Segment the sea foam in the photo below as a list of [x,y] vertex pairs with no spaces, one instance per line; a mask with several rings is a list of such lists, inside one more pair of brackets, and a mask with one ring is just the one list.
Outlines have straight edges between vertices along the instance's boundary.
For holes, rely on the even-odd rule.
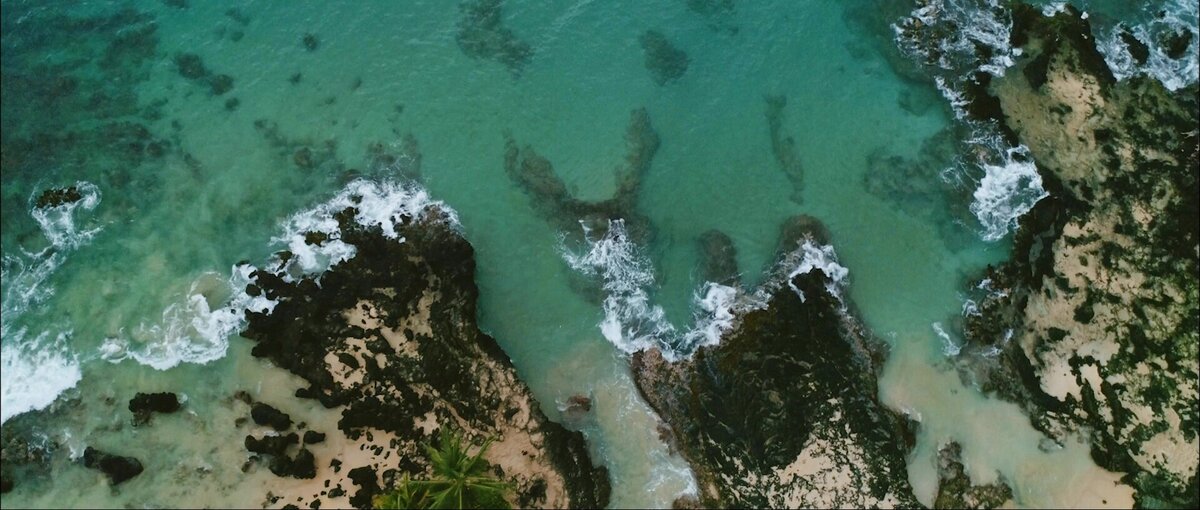
[[655,276],[651,262],[630,238],[622,219],[609,220],[607,229],[602,236],[594,236],[592,230],[583,225],[587,248],[579,253],[563,248],[562,256],[571,268],[585,275],[598,279],[605,294],[602,306],[604,316],[598,325],[602,335],[621,351],[630,354],[652,348],[658,348],[666,359],[673,361],[689,356],[699,347],[719,344],[722,336],[733,328],[739,315],[765,306],[771,295],[786,284],[804,300],[804,294],[789,282],[793,277],[818,269],[828,275],[827,289],[845,306],[841,291],[846,283],[848,270],[837,262],[836,254],[831,246],[818,244],[810,238],[805,239],[779,263],[775,271],[778,275],[752,293],[746,293],[743,289],[713,282],[705,282],[693,296],[693,323],[688,329],[681,331],[667,319],[661,306],[652,303],[651,294],[655,284]]
[[[1197,21],[1200,14],[1200,3],[1193,0],[1175,0],[1168,2],[1155,12],[1160,14],[1146,21],[1129,24],[1119,23],[1095,35],[1099,50],[1116,79],[1123,80],[1136,75],[1145,74],[1160,82],[1169,90],[1174,91],[1196,83],[1200,74],[1200,62],[1197,55],[1200,50],[1200,28]],[[1170,58],[1160,42],[1170,35],[1184,32],[1191,33],[1191,38],[1183,55],[1176,59]],[[1121,37],[1121,33],[1127,30],[1136,38],[1147,45],[1149,53],[1145,62],[1139,65],[1132,56],[1126,43]]]
[[77,201],[44,208],[33,207],[34,197],[30,197],[30,214],[50,245],[38,252],[22,252],[15,254],[4,254],[0,268],[3,292],[0,303],[0,423],[20,413],[46,408],[61,393],[75,386],[82,376],[79,360],[70,350],[71,328],[53,321],[47,321],[42,331],[32,332],[22,319],[31,313],[40,313],[43,304],[55,293],[48,280],[67,259],[69,254],[90,242],[102,227],[86,221],[83,213],[93,211],[101,201],[100,189],[89,182],[79,181],[74,186],[82,197]]
[[[165,370],[183,363],[207,363],[224,357],[231,337],[245,328],[245,311],[270,312],[277,303],[261,295],[253,297],[246,293],[247,285],[254,282],[253,273],[257,268],[247,263],[232,267],[229,278],[223,279],[213,273],[207,273],[193,282],[189,290],[166,308],[158,322],[139,325],[131,334],[107,339],[101,347],[101,356],[114,362],[129,358],[159,370]],[[318,275],[355,255],[355,247],[341,240],[339,227],[335,215],[348,208],[356,210],[353,218],[360,226],[380,228],[384,236],[399,242],[404,242],[395,227],[404,217],[428,219],[433,215],[458,229],[457,213],[440,201],[433,200],[425,189],[413,183],[358,179],[348,184],[332,198],[288,217],[281,223],[281,233],[270,240],[272,248],[288,250],[293,256],[275,260],[267,269],[287,281]],[[324,234],[325,240],[314,245],[305,240],[308,233]]]

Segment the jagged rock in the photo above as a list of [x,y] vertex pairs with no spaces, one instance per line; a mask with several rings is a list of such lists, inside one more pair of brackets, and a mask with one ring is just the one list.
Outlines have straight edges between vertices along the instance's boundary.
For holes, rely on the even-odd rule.
[[270,471],[277,476],[284,477],[289,477],[301,479],[310,479],[316,476],[315,458],[309,450],[305,449],[301,449],[295,457],[289,457],[285,455],[276,455],[272,457],[269,466]]
[[978,297],[978,311],[964,318],[967,345],[961,360],[963,369],[987,390],[1019,403],[1031,414],[1033,425],[1058,441],[1076,431],[1091,435],[1093,457],[1102,468],[1126,473],[1139,505],[1200,506],[1197,468],[1200,463],[1200,373],[1196,346],[1200,344],[1200,218],[1200,151],[1195,137],[1198,115],[1195,85],[1173,94],[1147,76],[1116,82],[1098,52],[1087,20],[1072,6],[1047,18],[1034,7],[1014,5],[1013,41],[1025,50],[1013,71],[990,85],[1008,127],[1032,154],[1048,194],[1023,218],[1013,241],[1011,260],[986,272],[987,294]]
[[284,436],[265,436],[260,439],[254,437],[250,435],[246,436],[244,443],[246,449],[251,452],[255,453],[275,455],[279,456],[284,455],[289,445],[299,444],[299,436],[295,433],[290,433]]
[[51,208],[77,202],[84,198],[75,185],[63,188],[53,188],[43,191],[38,197],[35,202],[35,207],[41,209]]
[[260,402],[252,405],[251,412],[251,416],[255,422],[260,425],[269,426],[278,431],[283,431],[291,427],[292,421],[289,415],[269,405]]
[[140,474],[144,469],[141,463],[136,458],[113,455],[95,449],[91,447],[87,447],[82,458],[83,466],[99,470],[108,477],[112,485],[118,485]]
[[177,396],[173,393],[167,392],[160,392],[158,393],[137,393],[130,401],[128,405],[129,410],[134,414],[134,420],[135,424],[139,424],[148,422],[154,413],[173,413],[179,410],[181,406]]
[[[634,354],[631,367],[639,390],[668,425],[681,453],[688,459],[700,485],[700,504],[707,507],[828,507],[917,506],[908,483],[905,456],[911,440],[908,423],[878,402],[876,375],[883,361],[882,344],[870,336],[829,289],[830,280],[820,268],[789,278],[791,263],[799,264],[797,239],[791,241],[791,256],[777,267],[765,289],[774,291],[765,307],[744,312],[718,345],[700,347],[691,357],[670,363],[657,349]],[[809,217],[790,222],[784,233],[814,240],[825,233]],[[811,227],[800,235],[796,225],[806,223]]]
[[979,486],[973,486],[961,460],[961,446],[957,443],[949,443],[939,451],[938,463],[939,485],[934,505],[934,509],[959,509],[999,508],[1012,499],[1012,490],[1002,482]]
[[[361,488],[351,497],[325,495],[316,499],[327,505],[369,506],[371,496],[405,472],[420,479],[429,467],[423,447],[444,426],[462,430],[469,442],[488,437],[500,438],[483,458],[520,487],[531,487],[537,477],[546,482],[545,506],[597,507],[607,505],[609,492],[607,469],[593,465],[583,436],[547,419],[496,342],[477,328],[473,249],[437,209],[429,209],[419,217],[400,216],[393,225],[402,243],[385,237],[379,227],[366,228],[356,223],[354,207],[333,214],[340,227],[336,239],[356,247],[356,256],[320,274],[320,286],[310,277],[287,282],[267,270],[254,271],[255,284],[279,301],[270,314],[247,312],[248,326],[242,336],[256,342],[251,352],[303,378],[309,385],[297,391],[297,396],[317,399],[326,407],[339,409],[338,440],[369,454],[371,466],[359,466],[336,477],[349,476]],[[272,458],[272,471],[292,476],[308,474],[295,464],[300,459],[282,459]],[[500,455],[505,451],[527,451],[528,455]]]

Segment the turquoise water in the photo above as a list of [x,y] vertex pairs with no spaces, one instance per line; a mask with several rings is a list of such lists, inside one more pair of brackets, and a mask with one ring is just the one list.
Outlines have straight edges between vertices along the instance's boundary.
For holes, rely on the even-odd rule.
[[[644,250],[656,277],[652,298],[680,328],[691,322],[694,295],[701,286],[697,236],[715,227],[734,239],[744,282],[753,285],[772,261],[780,224],[795,213],[816,216],[829,227],[841,263],[850,269],[849,295],[870,327],[893,346],[880,393],[892,407],[919,416],[924,426],[909,472],[922,501],[932,499],[933,453],[947,439],[961,440],[972,476],[986,480],[1000,474],[1015,485],[1019,504],[1031,506],[1071,500],[1070,481],[1101,475],[1080,443],[1049,454],[1038,449],[1039,438],[1015,406],[986,399],[960,382],[945,362],[945,345],[932,326],[958,316],[968,281],[985,265],[1006,258],[1005,242],[984,242],[979,222],[964,212],[974,188],[942,186],[936,176],[954,161],[920,154],[922,143],[956,124],[953,113],[932,84],[901,79],[884,54],[895,52],[890,23],[911,9],[868,2],[745,2],[712,18],[687,9],[686,1],[651,2],[504,2],[502,23],[533,50],[518,72],[497,61],[467,57],[456,42],[462,11],[452,2],[330,4],[285,2],[230,4],[192,1],[186,10],[155,1],[131,4],[147,16],[85,26],[49,22],[55,12],[78,17],[116,14],[124,3],[4,4],[5,142],[3,184],[4,406],[41,407],[60,391],[61,411],[45,425],[48,434],[79,450],[85,444],[120,446],[147,464],[147,473],[111,492],[99,475],[56,457],[53,480],[19,487],[4,500],[17,506],[198,505],[172,481],[206,489],[203,505],[255,505],[266,489],[284,484],[266,473],[240,474],[241,444],[225,445],[221,436],[237,414],[228,396],[240,388],[282,399],[296,382],[248,356],[248,345],[210,312],[226,304],[231,267],[240,260],[262,261],[277,248],[281,220],[329,198],[353,175],[396,180],[414,155],[392,166],[372,164],[371,143],[401,154],[407,134],[419,143],[421,181],[431,194],[457,211],[467,238],[477,248],[481,325],[500,342],[549,414],[572,393],[593,394],[595,415],[580,426],[613,476],[613,507],[667,506],[692,483],[685,464],[657,440],[654,416],[635,394],[623,355],[600,334],[601,307],[572,290],[562,236],[503,171],[505,134],[543,154],[577,197],[599,199],[615,190],[614,171],[624,160],[629,111],[645,107],[662,142],[637,202],[655,230]],[[78,231],[98,229],[90,238],[52,247],[31,214],[32,198],[45,187],[93,183],[100,201],[92,209],[76,208],[71,225]],[[140,123],[169,147],[161,157],[129,157],[121,137],[85,136],[39,151],[17,143],[38,133],[114,133],[97,127],[113,120]],[[118,413],[135,390],[183,391],[193,414],[163,417],[145,431],[122,426]],[[805,177],[799,201],[772,153],[765,112],[767,95],[787,96],[783,133],[794,138]],[[690,58],[682,77],[660,87],[646,70],[639,36],[655,28]],[[868,192],[867,175],[895,170],[877,163],[881,154],[920,162],[915,194]],[[212,73],[233,76],[234,89],[214,98],[207,86],[181,77],[173,57],[194,52]],[[156,44],[107,68],[104,59],[110,40],[152,26]],[[77,87],[53,101],[38,104],[64,74],[80,76]],[[300,145],[310,146],[318,163],[302,169],[293,156]],[[316,405],[288,410],[329,421]],[[29,289],[53,290],[39,298],[23,297]],[[309,32],[317,37],[314,51],[301,42]],[[278,127],[274,140],[255,124]]]

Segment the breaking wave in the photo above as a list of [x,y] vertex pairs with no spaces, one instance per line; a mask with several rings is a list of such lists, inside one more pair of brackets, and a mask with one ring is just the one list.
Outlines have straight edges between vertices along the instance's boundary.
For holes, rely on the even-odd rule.
[[828,290],[841,301],[848,270],[839,264],[832,247],[806,239],[780,262],[777,269],[778,277],[769,280],[752,294],[746,293],[742,289],[707,281],[693,297],[693,325],[682,333],[667,320],[663,308],[651,302],[651,293],[656,281],[651,263],[629,237],[623,220],[609,220],[607,230],[597,238],[587,226],[583,226],[587,249],[578,254],[564,248],[562,256],[571,268],[583,274],[600,280],[605,296],[602,306],[604,316],[598,326],[603,336],[621,351],[630,354],[651,348],[658,348],[666,359],[673,361],[690,355],[699,347],[718,344],[723,335],[734,327],[738,315],[764,306],[770,296],[786,284],[804,300],[804,294],[789,282],[797,275],[820,269],[829,277]]
[[982,238],[987,241],[995,241],[1001,239],[1016,228],[1017,220],[1031,209],[1040,200],[1048,195],[1043,186],[1042,179],[1026,148],[1021,146],[1010,148],[1005,152],[1003,161],[999,165],[983,164],[984,174],[973,194],[973,201],[970,205],[970,209],[983,226]]
[[[224,357],[230,338],[245,328],[245,311],[270,312],[277,303],[261,295],[251,296],[246,291],[247,285],[254,282],[253,274],[258,268],[249,264],[239,264],[231,269],[229,277],[224,279],[215,273],[206,273],[193,282],[187,292],[163,311],[161,321],[139,325],[131,334],[107,339],[101,347],[101,357],[115,363],[127,359],[164,371],[182,363],[204,364]],[[341,240],[336,216],[348,208],[354,208],[353,220],[366,227],[379,227],[386,238],[404,242],[394,226],[406,219],[425,218],[431,215],[458,226],[457,213],[442,202],[431,199],[427,191],[416,184],[359,179],[350,183],[332,198],[313,207],[293,214],[282,222],[281,234],[271,239],[271,247],[284,249],[291,256],[275,257],[267,270],[288,281],[319,274],[355,255],[355,247]],[[309,239],[312,235],[319,235],[321,240]]]
[[[1116,79],[1121,80],[1138,75],[1147,75],[1162,83],[1168,89],[1174,91],[1196,83],[1200,74],[1200,60],[1197,55],[1200,50],[1200,27],[1197,20],[1200,15],[1200,2],[1185,0],[1173,0],[1165,3],[1151,19],[1127,23],[1122,22],[1106,28],[1094,27],[1099,50]],[[1140,63],[1134,58],[1129,46],[1122,37],[1122,32],[1126,32],[1147,46],[1148,54],[1144,62]],[[1174,58],[1170,55],[1169,41],[1176,38],[1184,43],[1179,46],[1184,50]]]
[[79,360],[68,348],[72,332],[71,328],[52,320],[46,322],[43,330],[34,332],[21,319],[27,315],[40,313],[43,305],[55,292],[48,281],[73,251],[87,244],[101,230],[100,226],[85,223],[81,213],[94,210],[100,203],[101,193],[95,185],[80,180],[74,186],[81,196],[79,200],[50,207],[34,207],[32,195],[30,214],[50,245],[38,252],[22,251],[16,254],[4,254],[0,268],[2,295],[0,299],[0,414],[0,423],[21,413],[45,408],[61,393],[75,386],[82,376]]
[[948,102],[958,121],[964,123],[971,131],[957,162],[942,172],[942,178],[953,186],[973,189],[970,208],[980,226],[979,236],[986,241],[998,241],[1016,227],[1016,220],[1031,209],[1036,202],[1047,195],[1028,149],[1023,146],[1012,146],[1003,139],[995,122],[970,119],[966,110],[969,103],[967,89],[981,75],[1002,76],[1022,51],[1010,45],[1012,22],[1011,12],[997,0],[930,0],[892,27],[900,50],[930,71],[936,86]]

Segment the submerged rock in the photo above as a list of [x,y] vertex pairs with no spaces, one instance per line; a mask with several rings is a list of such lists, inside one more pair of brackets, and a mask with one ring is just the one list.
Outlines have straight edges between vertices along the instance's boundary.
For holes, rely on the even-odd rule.
[[610,220],[625,219],[632,233],[642,239],[649,236],[649,221],[635,209],[642,182],[660,146],[660,138],[653,128],[646,109],[638,109],[631,112],[626,138],[627,150],[625,162],[617,168],[617,185],[613,198],[597,201],[582,200],[571,194],[548,160],[540,155],[529,145],[521,147],[509,136],[507,140],[504,161],[506,173],[529,194],[538,212],[553,223],[559,231],[578,236],[580,223],[600,236]]
[[780,168],[784,173],[792,185],[793,191],[790,199],[797,204],[803,203],[802,192],[804,188],[804,171],[796,147],[795,139],[783,132],[784,110],[787,102],[786,96],[767,96],[766,118],[768,125],[772,152]]
[[688,68],[690,59],[684,51],[674,46],[662,33],[655,30],[648,30],[639,37],[639,42],[644,52],[644,65],[657,85],[662,86],[671,81],[681,78]]
[[699,237],[698,242],[702,260],[701,271],[702,278],[707,282],[713,282],[725,285],[736,285],[740,279],[737,263],[737,256],[736,249],[731,238],[722,232],[714,229],[705,232]]
[[1002,482],[978,486],[971,484],[970,477],[966,474],[961,459],[961,446],[957,443],[949,443],[939,451],[938,462],[939,486],[933,507],[937,509],[962,509],[999,508],[1012,500],[1012,490]]
[[[820,269],[794,275],[792,265],[800,266],[804,249],[792,244],[793,253],[775,271],[764,290],[773,293],[763,307],[741,311],[732,330],[724,335],[719,344],[701,347],[689,358],[671,362],[655,349],[634,354],[631,367],[639,390],[669,426],[681,453],[689,460],[699,483],[701,505],[708,507],[844,507],[917,506],[908,483],[905,458],[911,434],[906,421],[878,402],[876,374],[882,362],[881,343],[870,337],[830,288],[831,278]],[[808,243],[823,234],[814,228],[803,234]]]
[[142,473],[144,469],[140,461],[132,457],[126,457],[109,454],[95,449],[91,447],[87,447],[82,458],[83,465],[89,468],[96,469],[104,473],[109,478],[111,485],[118,485]]
[[1030,150],[1049,194],[1024,217],[1013,241],[1012,260],[987,272],[977,310],[964,318],[968,343],[962,358],[963,369],[989,390],[1025,406],[1035,426],[1060,442],[1074,431],[1091,435],[1093,457],[1102,468],[1126,473],[1141,505],[1198,506],[1200,451],[1200,366],[1198,360],[1200,309],[1200,159],[1196,136],[1198,113],[1195,85],[1172,95],[1157,81],[1142,77],[1116,83],[1098,55],[1085,19],[1072,8],[1046,19],[1034,8],[1018,6],[1013,30],[1026,50],[1013,72],[991,85],[1010,128]]
[[[609,502],[608,470],[593,465],[583,436],[547,419],[497,343],[477,327],[473,248],[435,209],[419,217],[404,216],[392,219],[399,241],[385,237],[379,227],[364,228],[354,220],[355,209],[349,208],[334,215],[340,226],[336,239],[356,247],[356,256],[322,273],[319,287],[312,276],[290,283],[259,270],[256,285],[280,301],[269,315],[248,312],[249,325],[242,335],[256,342],[252,352],[303,378],[309,386],[297,394],[341,411],[338,442],[363,453],[368,464],[352,464],[325,475],[333,487],[343,480],[361,488],[315,498],[327,506],[369,506],[371,497],[403,473],[421,478],[429,466],[423,447],[445,426],[463,431],[468,441],[477,443],[487,437],[498,438],[484,457],[514,483],[515,495],[544,492],[544,507],[603,507]],[[271,461],[271,471],[287,476],[309,476],[306,449],[294,458],[276,455]],[[316,458],[316,465],[331,465],[330,458]]]
[[514,76],[518,76],[531,59],[533,51],[531,46],[516,36],[514,32],[503,25],[502,12],[503,0],[470,0],[460,4],[460,16],[456,40],[461,51],[469,57],[477,59],[494,60],[506,66]]

